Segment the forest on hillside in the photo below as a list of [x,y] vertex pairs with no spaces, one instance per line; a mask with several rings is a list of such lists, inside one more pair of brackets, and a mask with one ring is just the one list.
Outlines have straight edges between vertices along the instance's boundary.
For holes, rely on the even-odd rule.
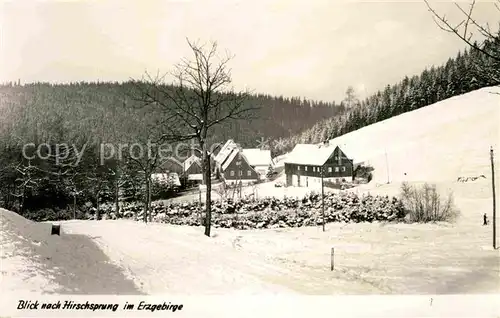
[[[153,172],[164,172],[168,162],[159,160],[166,156],[160,153],[160,147],[167,143],[162,139],[170,125],[183,125],[178,122],[165,122],[165,115],[159,109],[146,106],[137,87],[143,82],[110,83],[106,82],[59,84],[40,83],[22,84],[18,81],[0,85],[0,206],[25,213],[46,209],[65,211],[69,208],[72,212],[64,217],[78,217],[84,209],[99,207],[102,202],[140,201],[145,191],[144,187],[152,187],[153,199],[166,189],[156,183],[150,184],[146,180]],[[320,102],[297,98],[277,97],[261,94],[249,94],[244,102],[254,109],[251,120],[239,120],[225,121],[211,130],[208,144],[224,143],[230,137],[245,147],[257,147],[259,138],[278,138],[302,131],[322,119],[338,115],[344,111],[344,106],[333,103]],[[178,141],[167,141],[171,151],[166,155],[176,157],[182,162],[188,155],[190,144]],[[140,155],[141,151],[147,150],[149,142],[153,144],[151,156]],[[166,85],[160,89],[175,92],[179,89],[172,85]],[[130,149],[116,150],[117,145],[128,145]],[[44,216],[56,213],[44,211]],[[132,152],[131,144],[136,146]],[[106,153],[113,152],[115,156]]]
[[[338,116],[328,118],[320,121],[310,128],[298,134],[285,138],[280,138],[271,142],[271,148],[275,156],[291,151],[297,143],[320,143],[375,123],[443,100],[451,97],[469,92],[483,87],[500,85],[500,64],[497,59],[492,58],[473,48],[457,53],[456,58],[451,58],[443,65],[423,70],[421,74],[410,77],[406,76],[398,83],[392,85],[388,85],[382,90],[363,100],[358,100],[350,91],[348,99],[355,107],[349,107],[347,111]],[[485,42],[484,50],[495,56],[500,50],[500,40],[498,36]]]
[[[86,82],[66,84],[34,83],[21,85],[18,81],[0,85],[0,109],[18,115],[22,113],[33,117],[35,113],[46,114],[46,120],[60,119],[70,129],[84,120],[101,121],[103,117],[110,120],[121,110],[137,103],[130,95],[130,91],[135,88],[131,82],[120,83],[98,82],[90,83]],[[249,94],[245,102],[250,106],[256,108],[251,119],[228,122],[211,132],[211,139],[215,142],[223,142],[229,138],[233,139],[244,147],[258,147],[256,140],[260,138],[271,139],[284,138],[309,128],[322,119],[336,116],[342,113],[345,109],[342,103],[318,101],[295,97],[272,96],[267,94]],[[50,133],[51,127],[50,123],[39,124],[40,133]],[[2,123],[17,119],[3,117]],[[101,128],[103,133],[111,126],[105,125]],[[126,118],[120,118],[125,125],[130,121]],[[18,124],[22,125],[28,122],[21,120]],[[105,134],[100,137],[105,138]]]

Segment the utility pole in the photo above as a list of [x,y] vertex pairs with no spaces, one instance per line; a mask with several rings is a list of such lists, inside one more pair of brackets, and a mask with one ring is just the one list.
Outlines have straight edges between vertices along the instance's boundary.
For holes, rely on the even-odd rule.
[[387,175],[387,184],[391,183],[390,182],[389,171],[388,159],[387,150],[385,150],[386,167]]
[[324,233],[325,231],[325,219],[324,202],[324,186],[323,182],[324,176],[324,166],[325,165],[321,166],[321,190],[322,208],[322,229]]
[[490,145],[490,158],[491,162],[492,178],[492,184],[493,204],[493,217],[492,215],[493,220],[492,224],[493,228],[493,249],[496,249],[496,201],[495,184],[494,163],[494,154],[493,149]]

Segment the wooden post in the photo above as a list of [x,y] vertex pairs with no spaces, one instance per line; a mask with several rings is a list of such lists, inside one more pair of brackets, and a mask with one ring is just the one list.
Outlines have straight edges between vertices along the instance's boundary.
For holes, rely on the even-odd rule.
[[331,271],[335,270],[334,269],[334,247],[332,247],[331,250]]
[[388,158],[387,154],[387,150],[385,150],[386,167],[387,175],[387,184],[391,183],[390,182],[389,171]]
[[493,214],[492,218],[493,220],[492,224],[493,228],[493,249],[496,249],[496,201],[495,184],[494,163],[494,154],[493,149],[494,148],[490,147],[490,158],[491,162],[492,178],[492,184],[493,204]]
[[322,166],[321,169],[321,190],[322,208],[322,229],[324,233],[325,231],[325,219],[324,202],[324,187],[323,182],[324,170],[324,166]]

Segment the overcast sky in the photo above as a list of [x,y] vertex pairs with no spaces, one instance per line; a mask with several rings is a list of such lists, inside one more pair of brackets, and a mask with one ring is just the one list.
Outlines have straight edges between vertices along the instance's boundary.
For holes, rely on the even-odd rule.
[[[257,0],[194,0],[160,1],[149,0],[49,1],[16,1],[4,2],[0,6],[0,81],[20,80],[24,82],[42,81],[59,82],[89,80],[124,80],[141,77],[145,72],[168,71],[181,58],[189,55],[186,39],[206,41],[214,40],[236,56],[231,63],[234,85],[240,89],[246,86],[256,92],[341,101],[348,85],[354,86],[359,95],[363,96],[401,80],[403,76],[417,74],[427,66],[440,65],[465,47],[460,41],[436,27],[423,1],[403,2],[373,1]],[[476,8],[475,17],[483,21],[494,22],[498,16],[491,3],[482,3]],[[438,11],[446,14],[453,21],[460,21],[460,15],[451,3],[441,3],[434,5]]]

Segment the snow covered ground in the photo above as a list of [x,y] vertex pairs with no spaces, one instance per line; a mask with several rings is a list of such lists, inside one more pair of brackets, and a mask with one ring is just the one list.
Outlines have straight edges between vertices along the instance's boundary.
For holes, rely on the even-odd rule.
[[[265,182],[252,186],[242,186],[242,197],[254,195],[258,198],[267,197],[273,197],[281,199],[287,197],[302,197],[313,191],[320,193],[321,189],[320,184],[314,184],[314,186],[306,187],[275,187],[276,182],[280,182],[284,184],[285,180],[285,174],[273,181]],[[193,192],[181,196],[166,200],[163,202],[184,202],[199,201],[200,196],[198,192]],[[220,192],[213,190],[212,193],[212,200],[221,200]],[[335,192],[339,190],[324,187],[324,192]],[[227,191],[227,196],[232,197],[233,193],[233,189]],[[205,200],[205,192],[202,192],[201,200]],[[237,198],[237,190],[234,197]],[[219,186],[214,186],[215,188]]]
[[[499,251],[492,250],[491,226],[482,226],[482,214],[487,213],[491,221],[492,200],[489,155],[490,144],[498,150],[500,96],[489,92],[500,92],[498,88],[485,88],[362,129],[342,137],[341,141],[357,146],[357,155],[365,156],[376,169],[375,182],[352,191],[397,195],[401,181],[435,182],[442,193],[452,190],[462,215],[456,224],[327,224],[325,233],[318,227],[274,230],[241,231],[225,229],[213,229],[213,238],[204,237],[202,228],[139,223],[128,221],[62,221],[62,237],[50,236],[49,224],[31,222],[11,212],[1,210],[1,292],[26,292],[108,294],[264,294],[379,294],[500,293]],[[270,182],[259,186],[259,196],[271,195],[271,191],[286,191]],[[488,177],[465,183],[455,182],[458,177],[478,176],[482,174]],[[330,271],[331,247],[335,248],[335,271]],[[387,185],[386,163],[386,151],[391,183]],[[288,189],[298,195],[310,189]]]

